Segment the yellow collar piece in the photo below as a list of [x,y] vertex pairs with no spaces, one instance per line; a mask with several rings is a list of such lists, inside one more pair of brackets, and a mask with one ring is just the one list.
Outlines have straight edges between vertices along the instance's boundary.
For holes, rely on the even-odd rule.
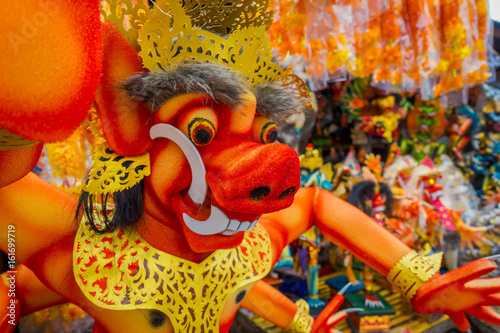
[[202,262],[198,264],[157,250],[144,241],[132,228],[97,235],[91,228],[86,218],[83,218],[75,239],[73,261],[75,278],[81,290],[92,303],[99,307],[114,310],[156,309],[165,313],[169,318],[176,332],[217,332],[219,328],[219,320],[226,301],[237,289],[263,278],[271,269],[271,243],[267,232],[259,225],[245,233],[244,241],[236,248],[216,251]]

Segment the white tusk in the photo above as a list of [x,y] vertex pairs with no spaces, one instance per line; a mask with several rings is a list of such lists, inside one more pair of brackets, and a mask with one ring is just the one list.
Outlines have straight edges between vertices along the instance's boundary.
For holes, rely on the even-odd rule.
[[199,153],[191,141],[178,129],[168,124],[155,124],[150,131],[150,135],[152,139],[161,138],[166,138],[171,140],[179,146],[185,155],[191,168],[192,180],[188,193],[191,200],[197,204],[202,205],[205,200],[207,191],[207,184],[205,179],[206,171],[203,162]]
[[[191,169],[192,175],[192,181],[189,189],[188,194],[192,201],[200,206],[205,202],[208,187],[205,179],[206,171],[203,162],[199,153],[191,141],[178,129],[168,124],[158,124],[153,126],[150,131],[150,135],[152,139],[161,138],[165,138],[174,142],[180,147],[187,159]],[[221,234],[230,236],[240,231],[246,231],[251,229],[257,224],[258,219],[252,222],[247,221],[241,222],[237,220],[229,219],[225,213],[221,211],[218,207],[211,205],[211,213],[209,217],[206,221],[200,221],[196,220],[184,213],[183,218],[184,222],[189,229],[200,235],[208,235]]]
[[183,218],[185,225],[194,232],[201,235],[211,235],[220,233],[226,230],[229,224],[229,220],[225,213],[224,213],[218,208],[212,205],[210,217],[205,221],[199,221],[192,218],[188,215],[184,213]]

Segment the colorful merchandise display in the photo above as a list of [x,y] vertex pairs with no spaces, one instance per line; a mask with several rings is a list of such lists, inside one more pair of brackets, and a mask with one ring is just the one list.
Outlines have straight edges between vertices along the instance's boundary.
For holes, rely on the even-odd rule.
[[[422,101],[418,96],[404,95],[408,109],[407,115],[399,121],[397,131],[401,134],[398,141],[381,140],[367,130],[368,143],[355,143],[353,136],[352,142],[344,161],[340,162],[333,170],[346,168],[351,170],[349,198],[343,197],[370,215],[375,222],[383,225],[398,238],[416,251],[430,255],[443,251],[443,269],[453,270],[468,261],[472,252],[477,259],[498,253],[499,243],[497,228],[498,187],[496,166],[497,158],[495,147],[497,139],[492,127],[492,114],[497,96],[494,86],[484,85],[481,90],[486,101],[474,109],[468,106],[443,106],[441,101]],[[343,125],[342,131],[360,129],[358,125],[369,112],[370,101],[376,100],[378,92],[364,82],[361,86],[359,78],[341,88],[348,92],[340,106],[349,121]],[[337,289],[349,280],[356,284],[356,276],[362,278],[369,289],[372,284],[370,273],[356,264],[356,259],[339,260],[347,279],[340,277],[331,278],[325,283]],[[375,210],[382,195],[377,195],[377,184],[387,184],[390,196],[394,199],[388,207]],[[379,155],[367,154],[365,149],[376,149],[386,156],[385,160]],[[331,148],[319,146],[316,156],[326,155]],[[337,155],[348,148],[344,145],[332,144]],[[360,97],[356,104],[351,103],[354,91]],[[320,110],[321,117],[328,117],[329,110]],[[406,311],[414,311],[413,307],[405,307]],[[395,100],[402,100],[402,96],[395,96]],[[354,316],[351,321],[361,323]],[[353,163],[353,156],[357,156],[357,162]],[[322,142],[332,142],[325,138]],[[312,141],[321,142],[313,137]],[[327,132],[319,131],[323,136]],[[360,106],[356,111],[355,104]]]
[[[0,229],[0,249],[7,254],[7,271],[0,275],[0,331],[6,333],[44,323],[44,330],[72,330],[81,319],[96,332],[230,332],[238,312],[248,319],[255,315],[287,333],[328,333],[348,318],[358,322],[359,331],[390,330],[395,309],[375,288],[381,280],[414,314],[447,316],[463,332],[471,327],[466,314],[492,325],[500,325],[500,282],[495,261],[488,258],[499,244],[491,221],[476,222],[483,213],[497,214],[500,181],[495,127],[498,97],[492,87],[484,87],[488,101],[481,118],[471,109],[447,109],[440,99],[423,98],[424,89],[456,89],[458,80],[445,81],[450,77],[472,77],[481,82],[488,76],[485,10],[481,1],[428,2],[408,1],[267,1],[243,0],[239,2],[160,0],[29,1],[22,4],[6,2],[0,5],[7,17],[0,27],[5,56],[0,60],[2,89],[0,108]],[[321,128],[327,104],[320,103],[315,135],[335,137],[340,146],[323,147],[307,146],[303,155],[278,140],[279,130],[296,127],[316,104],[307,84],[325,75],[325,62],[329,73],[350,73],[360,78],[340,85],[341,117]],[[308,289],[304,298],[275,288],[276,281],[286,280],[272,269],[293,265]],[[296,53],[309,52],[306,81],[294,73],[293,58],[272,50],[277,37]],[[323,298],[324,273],[343,277]],[[363,144],[338,140],[349,129],[368,138]],[[465,246],[481,251],[464,264],[459,255]],[[401,92],[390,91],[372,82],[412,87]],[[476,172],[470,166],[475,160],[480,167]],[[336,258],[343,252],[344,268]],[[311,13],[318,14],[316,23],[310,20]],[[374,154],[373,147],[387,152]]]
[[325,89],[329,81],[337,80],[348,75],[363,78],[371,76],[373,85],[383,87],[387,91],[398,91],[413,92],[417,90],[427,99],[467,86],[484,82],[491,77],[493,69],[488,54],[491,50],[491,21],[488,15],[488,2],[484,0],[469,1],[459,0],[435,0],[431,1],[405,0],[374,1],[358,0],[319,0],[274,0],[275,20],[270,31],[271,41],[282,55],[289,54],[303,57],[313,90]]

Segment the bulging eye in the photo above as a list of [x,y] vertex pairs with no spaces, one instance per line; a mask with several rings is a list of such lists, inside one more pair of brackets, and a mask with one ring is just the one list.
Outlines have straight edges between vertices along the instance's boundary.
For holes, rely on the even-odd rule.
[[197,146],[202,146],[207,145],[212,141],[216,134],[218,126],[218,118],[216,113],[211,107],[196,107],[182,113],[179,117],[176,122],[177,127]]
[[278,137],[278,129],[276,124],[267,118],[261,117],[256,117],[254,121],[253,128],[253,136],[255,140],[260,142],[264,144],[272,143],[276,141]]
[[203,118],[195,118],[189,123],[188,128],[188,137],[195,145],[200,146],[206,145],[210,143],[215,135],[216,131],[215,126],[210,120]]

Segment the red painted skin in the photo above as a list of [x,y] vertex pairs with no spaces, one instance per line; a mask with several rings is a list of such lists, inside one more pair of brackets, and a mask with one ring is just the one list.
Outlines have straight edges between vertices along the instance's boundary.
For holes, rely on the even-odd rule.
[[[384,275],[410,250],[390,233],[359,210],[326,191],[316,188],[306,188],[298,190],[300,177],[298,156],[293,150],[281,144],[262,144],[254,134],[259,132],[262,121],[255,121],[255,99],[250,93],[246,102],[235,111],[217,104],[213,107],[218,120],[217,132],[210,144],[198,147],[207,171],[206,179],[211,191],[211,202],[232,217],[250,221],[263,213],[260,222],[271,238],[273,263],[277,261],[284,247],[315,224],[329,240],[341,246]],[[16,259],[32,271],[17,277],[16,286],[22,314],[67,300],[75,303],[96,319],[95,332],[173,332],[168,320],[160,329],[151,327],[144,312],[138,310],[116,311],[99,308],[85,298],[74,280],[72,255],[76,226],[73,220],[76,204],[76,200],[30,173],[17,182],[0,189],[0,228],[7,231],[8,225],[15,225],[16,234]],[[173,208],[185,201],[182,195],[190,185],[189,167],[186,158],[177,145],[165,139],[155,139],[150,152],[152,174],[145,179],[144,195],[145,218],[137,224],[136,229],[149,244],[160,250],[194,262],[199,262],[218,249],[236,247],[241,241],[242,233],[231,236],[200,236],[187,229],[180,217],[184,209]],[[492,314],[481,306],[499,304],[500,280],[494,279],[467,282],[496,267],[493,262],[483,260],[427,282],[418,291],[413,303],[417,309],[427,313],[442,312],[452,315],[463,331],[468,327],[463,315],[464,310],[499,325],[500,317]],[[203,100],[199,95],[181,95],[166,102],[156,114],[154,122],[174,124]],[[296,311],[295,305],[285,298],[276,303],[271,297],[269,310],[261,314],[284,328],[290,323]],[[243,305],[252,311],[258,312],[263,299],[269,299],[269,289],[249,286],[241,288],[249,291]],[[220,332],[227,332],[239,305],[235,300],[239,290],[225,303],[220,320]],[[253,200],[248,193],[258,186],[269,186],[270,194],[260,200]],[[108,105],[100,105],[100,118],[116,117],[119,112]],[[113,133],[135,133],[125,128],[134,124],[120,123],[105,135],[113,137]],[[6,305],[9,300],[3,292],[0,316],[7,320]],[[9,248],[6,231],[0,234],[0,247],[5,251]],[[284,190],[296,187],[284,198],[279,198]],[[466,297],[449,297],[450,293],[464,293]],[[42,300],[34,295],[44,295]],[[132,142],[131,137],[123,142]]]

